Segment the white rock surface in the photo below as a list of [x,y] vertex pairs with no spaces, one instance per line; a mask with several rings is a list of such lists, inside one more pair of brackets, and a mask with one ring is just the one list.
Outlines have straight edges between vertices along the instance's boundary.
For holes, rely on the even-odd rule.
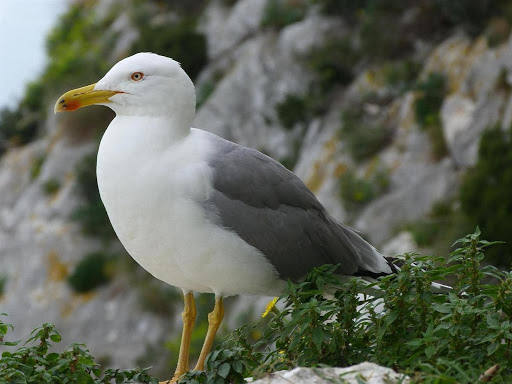
[[264,378],[251,382],[254,384],[330,384],[334,383],[353,384],[359,384],[363,383],[368,384],[406,384],[410,383],[410,379],[406,376],[397,373],[389,368],[382,367],[373,363],[365,362],[360,364],[344,368],[305,368],[299,367],[289,371],[281,371],[271,374]]
[[221,0],[211,1],[199,25],[199,29],[208,37],[208,54],[213,60],[235,46],[243,40],[256,33],[260,24],[260,22],[267,0],[240,0],[236,2],[232,8],[228,8],[222,4]]
[[417,248],[417,246],[413,238],[411,233],[406,231],[402,231],[394,237],[385,243],[381,248],[382,253],[387,256],[392,256],[401,255]]
[[401,224],[414,221],[428,214],[435,203],[451,197],[457,192],[458,179],[452,162],[447,159],[442,162],[431,167],[417,170],[420,174],[415,181],[403,186],[372,202],[366,207],[355,223],[355,227],[367,234],[373,242],[380,245],[393,234],[393,230]]

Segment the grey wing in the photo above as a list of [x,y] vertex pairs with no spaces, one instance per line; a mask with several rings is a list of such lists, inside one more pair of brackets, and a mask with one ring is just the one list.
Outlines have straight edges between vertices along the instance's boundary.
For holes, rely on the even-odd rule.
[[224,227],[237,233],[242,239],[262,252],[283,279],[299,279],[314,267],[326,264],[340,264],[340,274],[355,275],[390,273],[391,269],[383,256],[351,229],[331,219],[314,195],[299,178],[273,159],[257,151],[217,138],[215,155],[210,158],[209,163],[213,170],[213,191],[208,200],[204,203],[208,216]]

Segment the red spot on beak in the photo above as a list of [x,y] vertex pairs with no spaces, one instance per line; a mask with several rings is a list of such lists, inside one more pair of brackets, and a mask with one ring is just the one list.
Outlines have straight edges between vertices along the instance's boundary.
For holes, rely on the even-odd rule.
[[77,101],[72,100],[68,102],[65,102],[63,106],[64,109],[69,111],[73,111],[79,108],[80,107],[80,103]]

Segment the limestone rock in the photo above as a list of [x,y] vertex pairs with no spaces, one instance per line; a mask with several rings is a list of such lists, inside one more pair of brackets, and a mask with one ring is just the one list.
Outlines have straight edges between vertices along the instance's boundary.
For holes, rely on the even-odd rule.
[[290,137],[293,133],[287,132],[278,124],[275,109],[275,105],[291,93],[304,93],[312,76],[297,59],[296,51],[305,50],[318,43],[319,40],[312,40],[310,36],[319,36],[340,29],[340,23],[328,19],[317,17],[315,21],[307,20],[288,26],[278,34],[272,31],[262,32],[244,42],[229,55],[233,58],[233,65],[228,73],[219,82],[214,92],[198,112],[194,123],[196,127],[208,130],[230,140],[258,149],[278,159],[288,156],[294,150]]
[[392,256],[401,255],[405,253],[414,251],[417,247],[417,246],[410,232],[402,231],[385,243],[381,248],[382,253],[387,256]]
[[428,213],[436,202],[444,200],[455,194],[457,190],[458,180],[453,163],[449,158],[439,163],[423,169],[417,169],[418,174],[415,181],[408,183],[377,200],[369,204],[355,223],[355,227],[368,235],[370,239],[378,245],[382,243],[392,235],[394,229],[401,224],[419,219]]
[[358,384],[362,382],[368,384],[384,384],[401,383],[406,384],[411,382],[406,375],[399,374],[389,368],[382,367],[373,363],[365,362],[350,367],[342,368],[303,368],[299,367],[289,371],[281,371],[271,374],[264,378],[251,382],[254,384],[329,384],[335,382],[350,384]]
[[208,51],[210,58],[214,59],[221,55],[226,51],[234,47],[244,39],[257,32],[259,27],[264,8],[266,4],[266,0],[241,0],[236,2],[232,8],[225,7],[219,0],[210,2],[200,24],[200,30],[207,36]]

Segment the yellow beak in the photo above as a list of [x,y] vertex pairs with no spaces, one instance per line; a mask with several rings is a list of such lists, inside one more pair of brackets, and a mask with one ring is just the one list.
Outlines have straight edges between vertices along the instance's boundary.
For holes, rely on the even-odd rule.
[[72,111],[90,105],[97,104],[110,103],[109,99],[116,94],[124,92],[105,90],[94,90],[95,84],[91,84],[83,87],[71,90],[60,96],[55,105],[54,110],[55,113],[65,111]]

